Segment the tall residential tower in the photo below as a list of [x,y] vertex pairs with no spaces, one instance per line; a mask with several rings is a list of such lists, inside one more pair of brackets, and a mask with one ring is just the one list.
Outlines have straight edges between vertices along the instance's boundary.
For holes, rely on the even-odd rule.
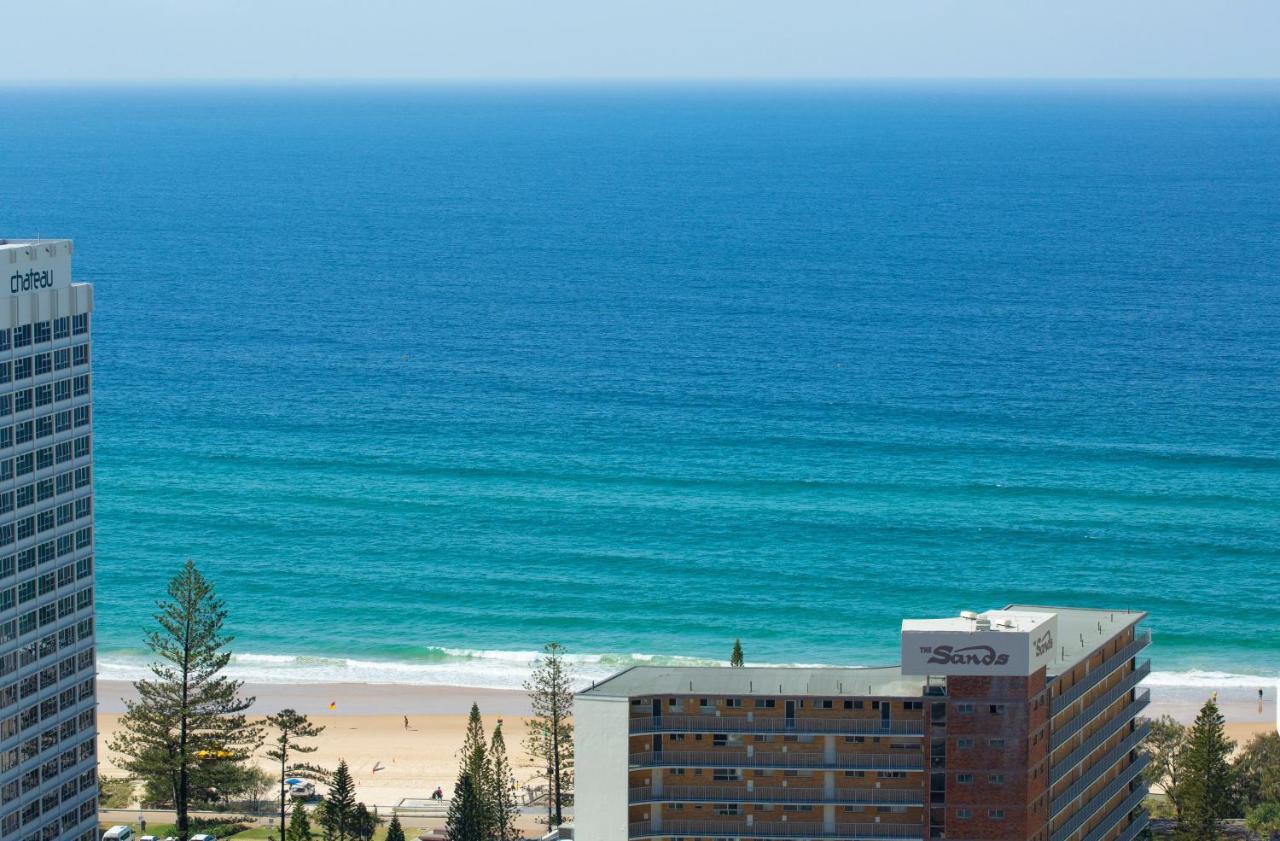
[[880,669],[633,667],[579,694],[574,705],[577,736],[575,832],[589,841],[749,841],[828,839],[835,841],[1134,841],[1147,825],[1141,742],[1147,731],[1137,717],[1149,698],[1139,685],[1150,666],[1138,657],[1150,638],[1136,629],[1144,613],[1015,605],[950,619],[906,620],[901,629],[902,665]]
[[97,835],[97,782],[96,761],[90,340],[91,286],[71,281],[72,244],[66,240],[0,240],[0,282],[5,290],[0,300],[0,837],[8,841],[92,841]]

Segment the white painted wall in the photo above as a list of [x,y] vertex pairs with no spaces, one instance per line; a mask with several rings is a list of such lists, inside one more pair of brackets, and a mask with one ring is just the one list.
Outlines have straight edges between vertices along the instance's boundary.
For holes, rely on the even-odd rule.
[[9,328],[34,321],[92,312],[92,288],[87,284],[73,284],[71,277],[72,244],[66,240],[51,240],[36,243],[0,244],[0,328]]
[[574,829],[576,841],[626,841],[628,833],[629,698],[581,695],[576,697],[574,705],[575,759],[574,779],[575,783]]

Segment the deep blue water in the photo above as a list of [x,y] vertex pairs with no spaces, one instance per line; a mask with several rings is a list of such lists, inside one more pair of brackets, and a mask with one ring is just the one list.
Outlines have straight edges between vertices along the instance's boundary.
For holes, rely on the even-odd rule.
[[881,86],[875,87],[4,90],[0,140],[0,234],[74,237],[76,275],[95,284],[97,550],[103,674],[130,660],[163,583],[185,557],[195,558],[225,594],[240,649],[274,675],[498,681],[507,655],[464,658],[457,651],[527,651],[555,637],[577,652],[725,657],[739,635],[751,661],[869,663],[895,657],[898,619],[1022,601],[1149,609],[1156,670],[1280,675],[1280,87],[1264,85]]

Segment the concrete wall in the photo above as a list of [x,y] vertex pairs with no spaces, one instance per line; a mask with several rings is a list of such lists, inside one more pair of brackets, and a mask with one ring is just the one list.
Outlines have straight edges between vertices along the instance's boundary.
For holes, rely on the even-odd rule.
[[576,696],[574,706],[575,748],[575,797],[574,818],[575,838],[581,841],[625,841],[628,837],[628,788],[629,698]]

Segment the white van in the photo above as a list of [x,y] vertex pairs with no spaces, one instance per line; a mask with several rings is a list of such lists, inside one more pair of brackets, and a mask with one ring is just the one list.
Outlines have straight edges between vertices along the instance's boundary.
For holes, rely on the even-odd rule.
[[197,835],[192,835],[190,841],[217,841],[216,836],[209,834],[195,834]]
[[121,825],[116,825],[108,829],[102,837],[102,841],[134,841],[135,836],[132,830],[129,826]]

